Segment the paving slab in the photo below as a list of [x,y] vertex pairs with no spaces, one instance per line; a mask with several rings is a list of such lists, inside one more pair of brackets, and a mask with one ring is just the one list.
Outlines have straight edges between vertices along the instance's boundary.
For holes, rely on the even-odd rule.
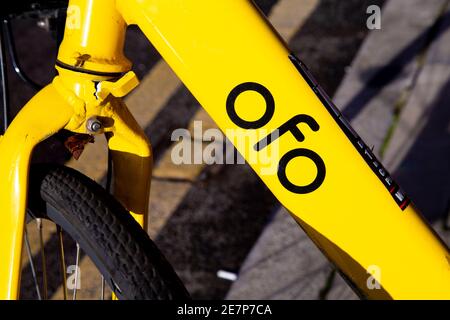
[[318,298],[320,293],[323,288],[331,268],[322,254],[309,239],[299,228],[297,224],[283,208],[264,231],[246,260],[239,274],[239,280],[233,286],[226,299],[241,299],[245,298],[256,299],[305,299]]
[[344,114],[352,123],[353,128],[357,131],[367,144],[374,147],[374,152],[378,154],[391,124],[395,107],[401,98],[402,93],[410,89],[415,80],[415,76],[420,68],[419,53],[426,47],[437,18],[448,1],[444,0],[433,0],[424,2],[420,0],[392,0],[387,2],[382,11],[382,29],[371,32],[349,69],[348,74],[336,93],[334,100],[337,106],[342,109]]
[[450,8],[448,8],[441,21],[436,39],[432,44],[423,60],[423,65],[413,90],[399,116],[385,152],[384,162],[389,170],[393,172],[397,181],[414,201],[416,205],[429,221],[435,221],[441,219],[448,209],[450,194],[450,74]]

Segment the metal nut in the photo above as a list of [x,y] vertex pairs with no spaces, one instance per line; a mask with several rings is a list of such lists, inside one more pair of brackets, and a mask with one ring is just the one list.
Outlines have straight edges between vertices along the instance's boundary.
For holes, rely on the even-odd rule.
[[86,125],[88,131],[96,133],[102,130],[103,126],[100,120],[96,117],[92,117],[87,120]]

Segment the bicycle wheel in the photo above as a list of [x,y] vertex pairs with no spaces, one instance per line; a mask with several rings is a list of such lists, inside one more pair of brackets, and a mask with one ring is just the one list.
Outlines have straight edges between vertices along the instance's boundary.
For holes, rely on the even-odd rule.
[[[92,291],[91,267],[86,271],[81,269],[80,264],[89,265],[82,261],[89,259],[99,275],[100,282],[95,285],[100,291],[99,298],[105,298],[105,283],[119,299],[156,299],[161,300],[188,299],[189,295],[174,270],[145,232],[120,203],[100,186],[90,179],[75,170],[63,166],[47,165],[33,165],[30,172],[27,226],[25,234],[21,288],[21,298],[55,298],[60,291],[60,297],[67,298],[71,292],[74,299],[86,286]],[[76,272],[67,278],[68,262],[71,258],[76,263],[69,266]],[[35,221],[37,225],[37,235],[28,230]],[[54,231],[43,231],[43,226],[55,226]],[[32,243],[40,247],[37,251],[30,247]],[[84,284],[82,279],[87,277],[88,281]],[[33,237],[35,241],[30,241],[28,237]],[[93,298],[92,293],[88,298]]]

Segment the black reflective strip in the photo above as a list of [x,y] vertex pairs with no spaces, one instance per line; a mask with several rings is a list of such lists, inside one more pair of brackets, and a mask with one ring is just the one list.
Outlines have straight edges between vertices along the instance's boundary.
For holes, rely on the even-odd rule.
[[294,55],[290,54],[292,55],[289,55],[289,58],[294,65],[308,83],[313,90],[318,84],[314,77],[310,72],[308,68],[305,63],[304,63],[298,58]]
[[372,170],[386,187],[395,201],[403,211],[409,205],[410,201],[403,191],[398,186],[393,180],[389,173],[381,164],[371,150],[362,140],[352,127],[348,121],[340,112],[331,99],[317,82],[310,72],[307,66],[298,58],[292,54],[288,57],[299,72],[309,85],[319,99],[355,147]]

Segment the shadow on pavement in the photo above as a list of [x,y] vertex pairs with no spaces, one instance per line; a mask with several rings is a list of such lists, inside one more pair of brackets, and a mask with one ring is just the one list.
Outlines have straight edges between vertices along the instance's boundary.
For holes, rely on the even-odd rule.
[[418,136],[407,154],[394,174],[395,178],[429,222],[433,222],[440,219],[445,216],[450,194],[450,101],[450,78],[443,86],[429,111],[429,118],[427,123]]

